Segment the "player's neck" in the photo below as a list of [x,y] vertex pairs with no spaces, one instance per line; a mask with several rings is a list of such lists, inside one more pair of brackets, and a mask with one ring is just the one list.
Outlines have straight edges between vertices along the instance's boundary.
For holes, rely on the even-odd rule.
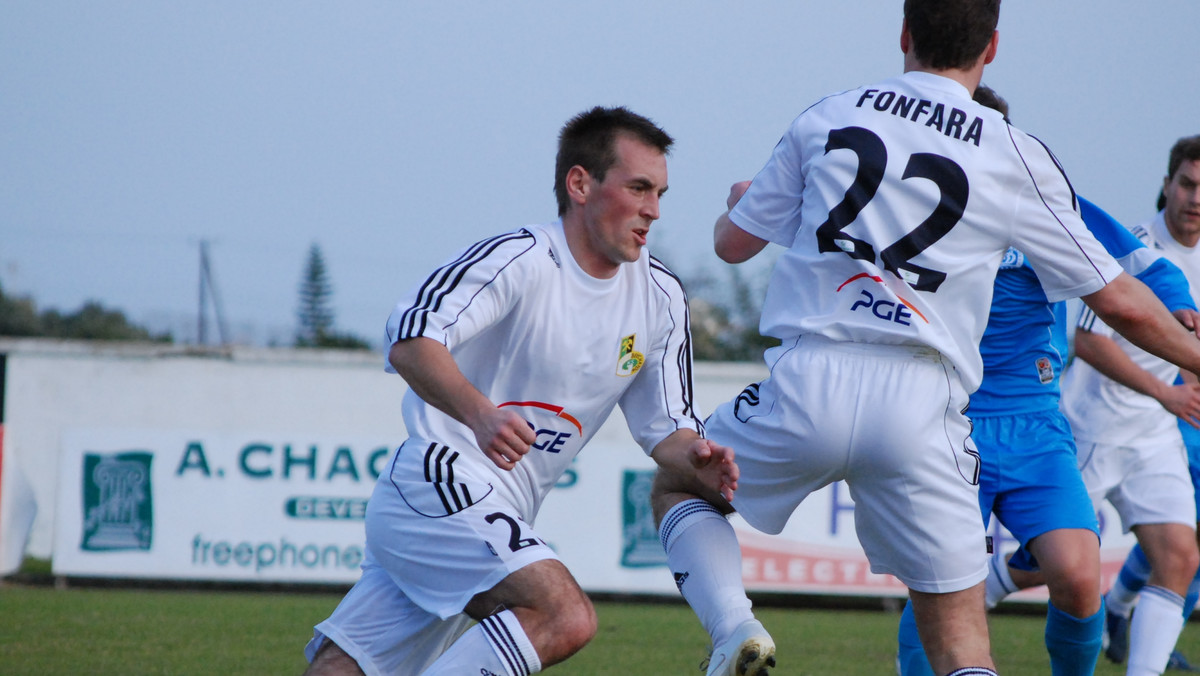
[[904,72],[921,72],[933,74],[953,80],[963,85],[973,96],[982,79],[983,65],[982,62],[967,70],[959,69],[938,69],[927,66],[906,55]]

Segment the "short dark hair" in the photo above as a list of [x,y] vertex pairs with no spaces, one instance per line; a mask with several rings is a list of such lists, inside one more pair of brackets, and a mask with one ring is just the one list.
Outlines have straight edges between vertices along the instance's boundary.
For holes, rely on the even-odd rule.
[[965,69],[973,65],[987,47],[998,24],[1000,0],[904,0],[904,13],[914,55],[920,63],[935,69]]
[[973,100],[984,106],[1000,112],[1007,121],[1009,115],[1009,106],[1006,100],[1002,97],[992,88],[983,84],[977,86],[973,96]]
[[[1184,161],[1193,161],[1200,160],[1200,135],[1179,138],[1169,152],[1167,180],[1171,180]],[[1160,211],[1165,208],[1166,202],[1165,194],[1161,189],[1156,207]]]
[[649,119],[622,107],[608,108],[597,106],[570,119],[560,131],[556,161],[554,189],[560,217],[566,213],[570,204],[566,186],[566,176],[570,169],[576,165],[580,166],[598,181],[603,181],[606,172],[616,161],[615,141],[619,133],[629,134],[637,140],[656,148],[665,155],[673,143],[673,138]]

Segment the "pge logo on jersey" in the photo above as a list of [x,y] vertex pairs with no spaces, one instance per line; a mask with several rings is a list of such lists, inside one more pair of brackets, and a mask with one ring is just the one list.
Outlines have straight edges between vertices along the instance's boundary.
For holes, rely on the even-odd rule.
[[498,405],[498,407],[519,407],[531,410],[523,415],[536,437],[531,448],[551,453],[561,453],[572,440],[583,436],[582,426],[578,419],[567,412],[560,406],[537,401],[510,401]]
[[850,312],[868,312],[876,318],[883,321],[895,323],[904,326],[911,326],[914,316],[928,324],[928,320],[913,304],[897,294],[885,284],[881,277],[864,273],[860,273],[849,278],[838,287],[837,292],[841,292],[845,287],[853,282],[864,279],[872,281],[885,289],[889,295],[895,295],[895,302],[886,297],[878,297],[866,289],[859,289],[859,296],[850,307]]

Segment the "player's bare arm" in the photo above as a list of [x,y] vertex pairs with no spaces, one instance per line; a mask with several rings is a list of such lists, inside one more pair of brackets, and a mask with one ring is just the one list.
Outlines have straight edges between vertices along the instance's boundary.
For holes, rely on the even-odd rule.
[[1083,330],[1078,330],[1075,339],[1075,349],[1077,357],[1091,365],[1108,378],[1140,393],[1154,398],[1168,411],[1200,429],[1200,387],[1195,384],[1170,385],[1135,364],[1114,340],[1106,336]]
[[675,481],[687,486],[695,493],[717,504],[726,503],[731,500],[736,489],[739,472],[732,449],[703,438],[693,430],[683,429],[673,433],[661,442],[653,449],[651,456],[663,471],[673,476]]
[[727,211],[719,217],[714,227],[714,250],[723,261],[730,263],[740,263],[750,259],[761,251],[768,244],[767,240],[762,239],[743,230],[730,219],[730,212],[749,187],[751,181],[741,181],[732,185],[727,201]]
[[447,348],[437,341],[422,337],[396,341],[389,350],[389,362],[421,399],[469,427],[474,433],[478,446],[491,461],[503,470],[511,470],[529,450],[536,437],[527,422],[512,410],[498,408],[463,375]]
[[1147,286],[1127,273],[1123,273],[1098,291],[1083,297],[1083,301],[1109,326],[1139,347],[1182,368],[1196,372],[1200,371],[1200,341],[1171,314]]

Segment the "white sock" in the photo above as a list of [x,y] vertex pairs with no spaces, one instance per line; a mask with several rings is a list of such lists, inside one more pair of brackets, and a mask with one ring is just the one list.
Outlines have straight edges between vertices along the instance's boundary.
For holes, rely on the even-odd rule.
[[1002,553],[996,553],[990,558],[988,574],[985,585],[985,601],[987,610],[991,610],[1009,595],[1018,591],[1017,585],[1013,582],[1007,563],[1007,558]]
[[1105,607],[1107,611],[1120,616],[1128,618],[1138,598],[1138,593],[1130,590],[1118,578],[1113,581],[1112,586],[1105,595]]
[[505,610],[482,620],[466,632],[424,672],[422,676],[460,676],[464,674],[494,674],[498,676],[525,676],[540,672],[542,667],[539,657],[516,617],[511,611]]
[[714,646],[722,644],[744,621],[753,619],[750,602],[743,587],[741,553],[734,529],[725,516],[708,502],[699,498],[679,503],[669,510],[660,523],[660,537],[667,555],[668,565],[682,594],[712,638]]
[[1130,625],[1130,647],[1127,676],[1155,675],[1163,673],[1184,625],[1184,619],[1182,615],[1183,598],[1170,590],[1157,586],[1147,585],[1141,590],[1140,599]]

